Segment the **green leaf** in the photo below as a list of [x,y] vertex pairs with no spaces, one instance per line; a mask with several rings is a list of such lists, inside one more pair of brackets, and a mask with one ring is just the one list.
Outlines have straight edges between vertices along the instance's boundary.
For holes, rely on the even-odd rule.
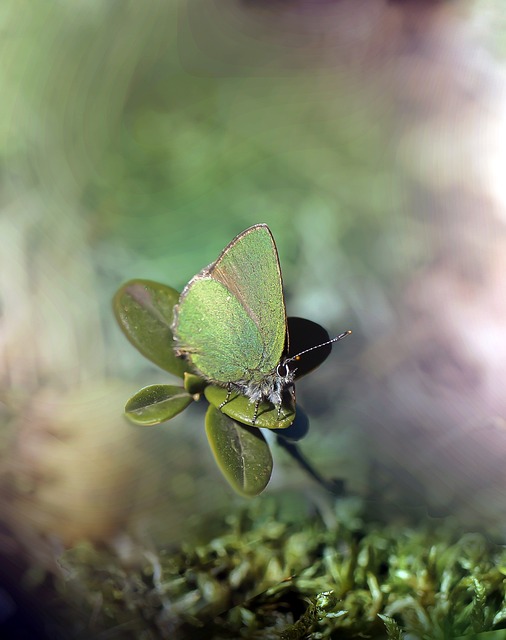
[[232,392],[228,401],[220,407],[221,404],[227,399],[228,391],[220,387],[213,385],[208,385],[204,391],[206,398],[212,405],[231,418],[245,425],[262,428],[275,429],[283,429],[289,427],[293,422],[295,418],[295,406],[293,402],[289,404],[287,402],[282,405],[280,414],[278,419],[278,408],[267,402],[260,403],[257,418],[255,422],[253,421],[255,408],[255,404],[249,401],[249,399],[240,393]]
[[206,432],[213,454],[220,469],[232,488],[240,494],[246,496],[255,496],[262,492],[268,483],[272,472],[272,458],[270,450],[261,431],[238,423],[226,416],[210,403],[206,415]]
[[472,628],[475,633],[487,630],[485,622],[486,620],[486,597],[487,593],[484,584],[475,577],[473,577],[472,581],[474,589],[474,594],[470,616]]
[[116,293],[113,300],[113,307],[116,318],[121,328],[128,339],[144,356],[163,369],[179,377],[183,377],[184,372],[190,371],[190,367],[185,360],[176,356],[171,328],[174,305],[179,301],[179,293],[172,288],[162,284],[147,280],[131,280],[122,286]]
[[394,619],[384,614],[377,613],[378,617],[382,620],[386,628],[388,640],[404,640],[404,634],[400,627]]
[[187,392],[194,396],[200,395],[204,390],[208,383],[201,377],[195,374],[184,372],[184,387]]
[[144,426],[149,426],[159,424],[172,418],[182,411],[193,401],[193,397],[182,387],[169,385],[156,384],[143,388],[132,397],[127,403],[125,407],[125,413],[128,419],[136,424]]

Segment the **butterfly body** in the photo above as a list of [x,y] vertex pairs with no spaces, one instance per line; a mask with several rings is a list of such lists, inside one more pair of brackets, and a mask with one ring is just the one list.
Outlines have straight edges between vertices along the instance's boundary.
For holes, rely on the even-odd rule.
[[[238,388],[242,394],[249,398],[251,402],[255,403],[265,401],[267,401],[279,407],[282,403],[284,392],[290,389],[293,385],[295,370],[291,371],[287,366],[282,363],[273,370],[260,376],[256,371],[248,371],[244,379],[232,383],[232,386]],[[286,370],[286,375],[280,375],[280,369]]]

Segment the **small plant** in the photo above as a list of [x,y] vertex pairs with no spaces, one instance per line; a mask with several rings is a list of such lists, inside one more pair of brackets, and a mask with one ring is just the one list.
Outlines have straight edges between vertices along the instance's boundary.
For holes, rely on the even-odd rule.
[[96,548],[86,542],[66,552],[58,562],[65,569],[66,585],[59,587],[67,600],[95,624],[96,638],[195,640],[359,640],[478,640],[503,640],[506,636],[506,549],[480,533],[462,533],[460,524],[453,519],[414,518],[409,525],[404,519],[384,526],[370,520],[368,504],[353,496],[329,501],[324,514],[308,504],[312,517],[301,517],[300,495],[284,493],[209,515],[197,514],[199,536],[187,535],[179,548],[168,546],[157,549],[137,543],[135,561],[114,547]]
[[218,466],[229,483],[240,495],[251,496],[259,494],[269,482],[273,464],[270,450],[261,430],[265,428],[275,430],[279,443],[318,481],[331,491],[340,491],[340,483],[325,481],[302,456],[295,443],[308,432],[308,419],[299,406],[296,411],[294,382],[320,365],[330,353],[332,343],[346,336],[348,331],[331,340],[326,330],[314,322],[300,318],[286,318],[278,256],[272,235],[266,225],[255,225],[238,236],[225,248],[219,258],[191,280],[181,294],[168,286],[148,280],[133,280],[123,285],[116,293],[113,304],[117,321],[128,339],[144,356],[166,371],[182,379],[182,385],[156,384],[141,389],[126,403],[125,414],[130,421],[143,426],[156,425],[171,419],[195,401],[205,398],[209,404],[205,419],[206,433]]

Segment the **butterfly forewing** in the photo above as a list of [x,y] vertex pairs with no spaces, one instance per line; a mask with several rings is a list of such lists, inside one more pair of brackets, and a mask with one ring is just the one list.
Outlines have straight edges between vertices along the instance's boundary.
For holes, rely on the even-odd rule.
[[281,271],[276,247],[272,234],[266,225],[260,224],[248,229],[232,241],[223,252],[210,270],[212,277],[224,284],[237,299],[258,328],[261,337],[263,353],[262,361],[257,363],[257,368],[263,371],[269,371],[276,367],[281,358],[285,344],[286,330],[286,318]]

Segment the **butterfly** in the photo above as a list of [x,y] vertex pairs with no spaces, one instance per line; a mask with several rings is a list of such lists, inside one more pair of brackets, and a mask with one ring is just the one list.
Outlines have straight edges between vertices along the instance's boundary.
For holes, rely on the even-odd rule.
[[219,405],[220,410],[229,402],[234,391],[247,398],[254,407],[251,424],[256,425],[261,403],[269,403],[277,408],[277,420],[281,419],[283,406],[295,403],[294,383],[301,356],[311,351],[330,345],[352,333],[347,331],[334,338],[291,355],[281,270],[276,245],[271,232],[266,224],[256,224],[236,236],[223,250],[217,259],[192,278],[182,292],[174,311],[172,327],[177,355],[187,359],[197,374],[213,385],[226,390],[226,396]]

